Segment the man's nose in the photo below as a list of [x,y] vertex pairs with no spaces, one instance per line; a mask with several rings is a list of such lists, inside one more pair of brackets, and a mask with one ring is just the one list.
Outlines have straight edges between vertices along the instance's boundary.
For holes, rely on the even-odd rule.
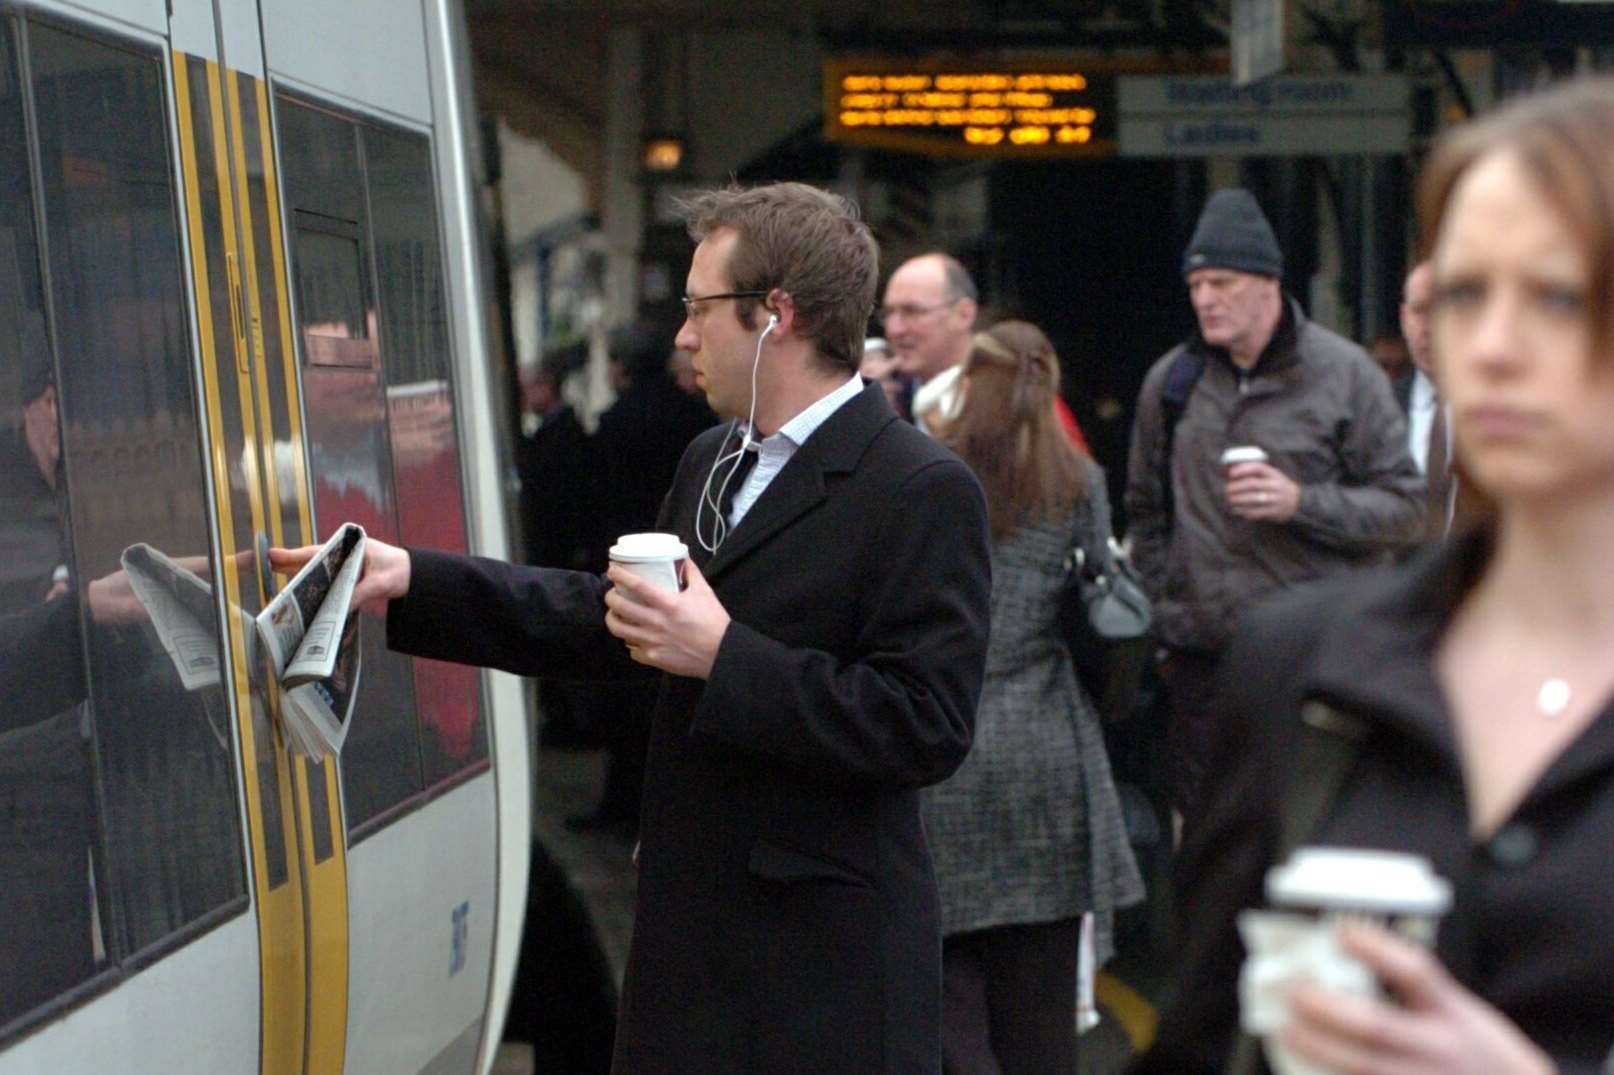
[[677,348],[693,353],[698,351],[700,346],[699,336],[690,320],[686,317],[677,334],[674,343]]

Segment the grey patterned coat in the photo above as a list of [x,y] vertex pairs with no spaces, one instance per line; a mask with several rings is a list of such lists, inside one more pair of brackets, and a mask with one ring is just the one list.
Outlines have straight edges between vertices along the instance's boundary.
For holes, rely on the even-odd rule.
[[941,895],[943,932],[947,935],[997,926],[1057,921],[1091,911],[1097,912],[1100,960],[1110,955],[1109,912],[1141,900],[1144,888],[1126,836],[1096,710],[1077,682],[1071,658],[1056,633],[1054,622],[1064,563],[1076,526],[1110,528],[1103,469],[1089,464],[1090,501],[1078,505],[1074,520],[1024,527],[992,548],[991,628],[986,673],[972,750],[954,776],[922,793],[923,814]]

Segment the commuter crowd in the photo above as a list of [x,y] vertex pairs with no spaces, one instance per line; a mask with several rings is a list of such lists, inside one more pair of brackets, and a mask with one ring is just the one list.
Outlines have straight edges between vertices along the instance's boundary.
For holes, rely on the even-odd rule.
[[[578,356],[555,354],[523,376],[529,425],[519,452],[529,568],[371,543],[363,597],[387,601],[390,646],[543,678],[543,714],[556,736],[607,728],[613,771],[596,820],[638,833],[638,916],[619,1015],[615,1072],[1074,1074],[1093,972],[1116,953],[1116,914],[1144,900],[1147,880],[1106,744],[1105,684],[1082,680],[1065,619],[1076,564],[1113,547],[1108,485],[1061,393],[1061,356],[1037,324],[983,316],[983,297],[960,259],[936,250],[896,264],[879,290],[879,248],[849,203],[809,186],[788,183],[694,194],[683,206],[695,250],[677,334],[629,325],[610,337],[619,397],[588,436],[561,397]],[[1614,894],[1600,853],[1614,824],[1614,582],[1604,566],[1614,521],[1614,84],[1590,81],[1522,100],[1443,139],[1420,178],[1421,256],[1404,280],[1398,336],[1364,348],[1316,321],[1284,286],[1285,253],[1254,194],[1228,187],[1208,196],[1179,266],[1195,330],[1149,365],[1135,407],[1124,482],[1124,543],[1149,599],[1157,655],[1140,695],[1164,710],[1176,980],[1140,1073],[1603,1073],[1614,1060]],[[1304,845],[1415,855],[1450,887],[1451,906],[1422,941],[1352,919],[1317,942],[1376,985],[1356,992],[1299,971],[1281,985],[1282,1025],[1255,1036],[1240,990],[1243,915],[1268,904],[1270,872]],[[678,590],[660,589],[607,556],[618,535],[655,530],[687,546]],[[1315,739],[1338,761],[1325,781],[1309,765]],[[293,570],[304,552],[276,550],[277,567]]]

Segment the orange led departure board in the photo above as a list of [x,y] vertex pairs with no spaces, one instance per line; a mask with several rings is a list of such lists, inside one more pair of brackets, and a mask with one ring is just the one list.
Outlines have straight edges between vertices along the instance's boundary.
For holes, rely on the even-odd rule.
[[1116,153],[1114,71],[1093,70],[1074,62],[1037,58],[856,56],[827,59],[823,81],[825,138],[831,141],[936,155],[999,157],[1107,156]]

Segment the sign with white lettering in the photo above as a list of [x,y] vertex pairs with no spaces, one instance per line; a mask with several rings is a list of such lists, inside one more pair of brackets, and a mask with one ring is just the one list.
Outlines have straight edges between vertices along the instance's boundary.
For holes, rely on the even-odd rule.
[[1283,76],[1239,87],[1224,78],[1191,76],[1122,76],[1118,81],[1118,140],[1121,156],[1141,157],[1354,155],[1404,153],[1409,148],[1411,124],[1408,81],[1401,75]]

